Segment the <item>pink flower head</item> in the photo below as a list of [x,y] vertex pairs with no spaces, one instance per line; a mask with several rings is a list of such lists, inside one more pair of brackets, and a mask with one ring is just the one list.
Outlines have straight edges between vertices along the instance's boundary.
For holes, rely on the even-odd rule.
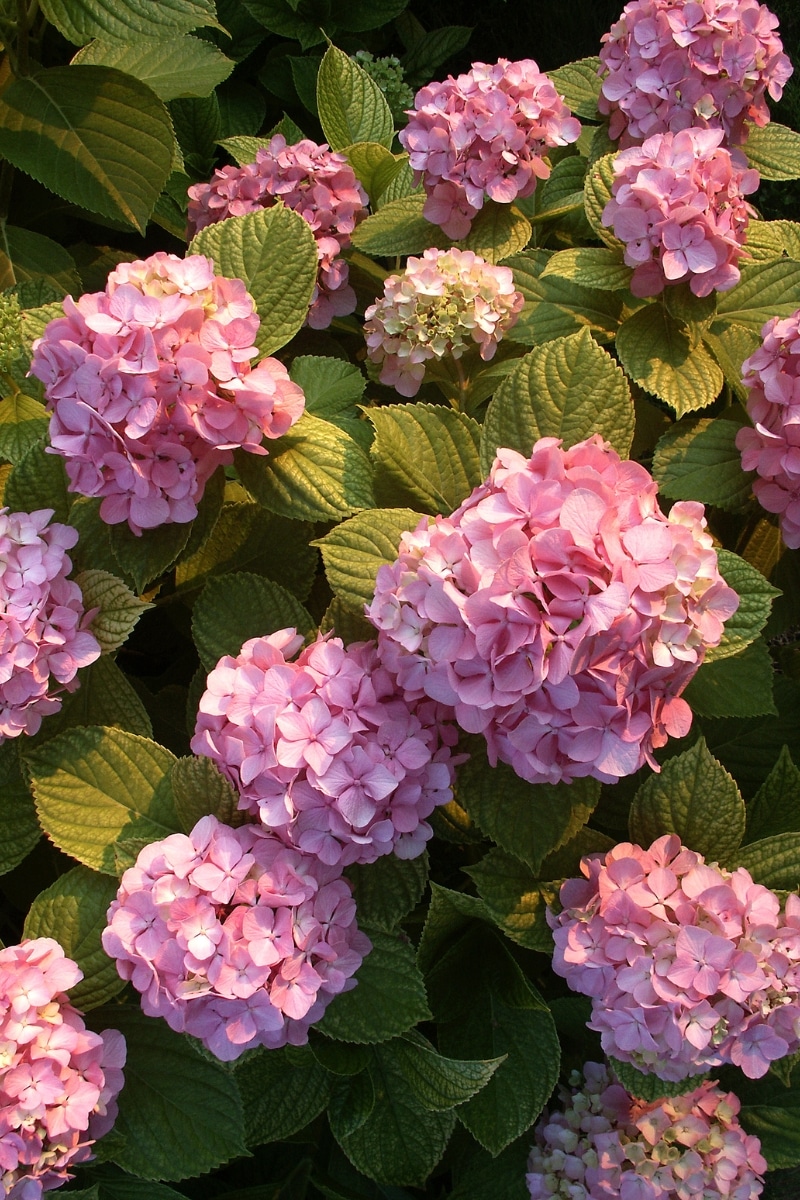
[[793,69],[777,33],[778,20],[759,0],[632,0],[603,39],[599,68],[604,75],[598,106],[601,112],[611,115],[609,134],[624,148],[660,133],[677,132],[691,127],[722,130],[727,144],[739,145],[747,139],[749,123],[764,127],[770,119],[766,96],[778,101]]
[[524,303],[523,295],[515,290],[510,268],[490,264],[472,252],[453,248],[449,250],[426,249],[421,258],[409,257],[403,275],[392,275],[385,280],[384,295],[366,310],[364,328],[369,359],[382,365],[380,380],[408,398],[416,394],[424,378],[426,362],[449,355],[457,359],[476,344],[483,360],[491,360],[503,336],[515,323]]
[[172,1029],[197,1037],[222,1061],[232,1061],[250,1047],[306,1043],[310,1025],[321,1017],[332,996],[356,986],[353,977],[372,944],[357,928],[351,888],[338,869],[282,843],[272,832],[252,824],[233,829],[208,816],[201,819],[189,835],[174,834],[143,849],[135,866],[125,872],[101,939],[105,950],[116,961],[119,974],[141,992],[144,1013],[164,1018]]
[[539,179],[547,179],[551,168],[544,158],[549,148],[570,144],[580,137],[580,123],[573,117],[552,83],[531,58],[515,62],[502,58],[494,65],[475,63],[467,73],[425,86],[417,93],[407,126],[398,136],[409,155],[417,184],[422,179],[427,197],[423,214],[456,241],[466,236],[486,197],[504,204],[532,194]]
[[103,496],[100,515],[109,525],[127,521],[134,533],[168,523],[185,523],[194,518],[207,481],[218,466],[230,463],[235,446],[263,455],[262,438],[279,438],[303,413],[304,395],[277,360],[269,357],[252,367],[259,320],[243,282],[214,275],[210,259],[197,255],[183,259],[160,252],[143,261],[120,264],[109,276],[105,291],[63,300],[65,316],[51,321],[33,347],[32,373],[43,382],[49,409],[51,450],[65,458],[70,490],[88,496]]
[[92,1144],[112,1127],[117,1113],[116,1098],[123,1084],[125,1041],[116,1029],[97,1034],[86,1029],[81,1015],[64,993],[84,976],[54,939],[40,938],[0,950],[0,1182],[4,1196],[33,1200],[70,1179],[69,1167],[90,1158]]
[[788,548],[800,548],[800,309],[786,319],[773,318],[762,328],[762,345],[742,365],[743,381],[749,392],[747,407],[754,428],[744,427],[737,433],[736,444],[741,452],[743,470],[756,470],[758,477],[753,486],[753,492],[764,509],[777,514],[783,539]]
[[319,145],[307,139],[289,146],[281,135],[275,135],[267,146],[258,150],[255,162],[238,167],[228,166],[216,171],[208,184],[198,184],[189,188],[189,236],[216,222],[269,207],[278,202],[299,213],[310,226],[316,240],[319,261],[317,281],[307,320],[312,329],[328,328],[334,317],[353,313],[357,297],[348,283],[348,265],[339,255],[350,243],[350,236],[355,226],[366,214],[367,197],[344,154],[331,152],[326,144]]
[[396,681],[380,661],[373,643],[355,643],[346,648],[338,638],[321,638],[301,652],[294,662],[287,661],[303,642],[292,629],[246,642],[238,658],[224,657],[208,678],[207,690],[201,699],[192,750],[212,758],[240,792],[240,806],[288,843],[328,864],[368,863],[389,852],[408,859],[420,855],[433,832],[426,819],[435,807],[452,799],[454,726],[442,722],[440,706],[430,700],[410,707],[397,692]]
[[700,1197],[729,1197],[733,1200],[755,1200],[761,1195],[766,1164],[757,1137],[745,1133],[738,1121],[740,1102],[708,1080],[689,1093],[648,1103],[634,1099],[602,1064],[590,1062],[570,1075],[569,1086],[559,1088],[560,1110],[545,1110],[535,1127],[526,1180],[532,1200],[549,1200],[554,1196],[586,1200],[696,1200]]
[[580,868],[589,883],[571,879],[562,886],[560,914],[547,913],[555,941],[554,969],[573,989],[593,997],[591,1027],[599,1032],[606,1053],[666,1080],[676,1081],[726,1063],[736,1063],[750,1079],[764,1076],[772,1061],[800,1049],[800,931],[782,911],[778,898],[741,868],[732,873],[705,863],[703,857],[682,847],[676,835],[664,835],[647,850],[623,843],[604,856],[584,857]]
[[73,565],[66,551],[75,545],[79,535],[71,526],[50,522],[54,510],[13,513],[0,508],[0,740],[38,732],[43,717],[60,710],[62,693],[75,691],[79,685],[77,671],[98,659],[102,649],[88,627],[91,614],[85,614],[80,586],[67,578]]
[[677,133],[660,133],[617,155],[613,164],[615,176],[611,199],[603,209],[602,220],[625,245],[625,263],[634,269],[630,287],[635,296],[645,297],[659,294],[666,285],[687,281],[694,295],[707,296],[714,290],[727,291],[739,281],[738,259],[742,256],[752,208],[743,197],[758,188],[758,173],[741,165],[722,144],[722,130],[687,129]]
[[692,714],[680,695],[701,664],[707,646],[716,645],[739,599],[721,578],[700,504],[676,503],[666,518],[656,504],[657,484],[641,465],[623,461],[598,435],[565,451],[554,437],[538,440],[529,459],[509,449],[499,450],[488,479],[453,513],[402,537],[397,562],[381,567],[367,616],[379,631],[378,652],[410,704],[425,697],[450,707],[463,730],[485,735],[492,763],[500,759],[530,782],[555,782],[590,775],[610,783],[648,763],[658,771],[652,750],[689,731]]

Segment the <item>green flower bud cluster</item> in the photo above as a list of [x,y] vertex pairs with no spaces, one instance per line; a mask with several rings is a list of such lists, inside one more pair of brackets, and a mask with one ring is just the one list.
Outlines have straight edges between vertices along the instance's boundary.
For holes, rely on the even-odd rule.
[[353,58],[362,69],[374,80],[385,96],[395,122],[404,124],[404,111],[413,104],[414,92],[405,81],[402,66],[398,58],[392,55],[376,58],[368,51],[356,51]]
[[0,370],[9,372],[19,356],[23,346],[21,319],[21,310],[18,298],[15,294],[0,293]]

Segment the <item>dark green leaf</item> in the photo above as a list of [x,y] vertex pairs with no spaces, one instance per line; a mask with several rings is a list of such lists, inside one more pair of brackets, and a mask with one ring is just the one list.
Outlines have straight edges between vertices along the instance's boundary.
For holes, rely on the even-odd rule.
[[373,946],[356,975],[357,985],[355,990],[335,996],[316,1028],[327,1036],[338,1040],[360,1043],[376,1043],[385,1041],[430,1018],[422,977],[416,967],[413,949],[404,937],[366,929]]
[[735,421],[719,419],[706,419],[686,424],[681,422],[668,430],[657,445],[653,463],[653,473],[663,494],[671,499],[682,500],[690,499],[736,511],[742,508],[750,499],[754,473],[742,471],[741,454],[734,441],[741,426]]
[[773,665],[768,649],[762,638],[758,638],[734,655],[702,665],[684,693],[684,698],[698,715],[709,717],[755,716],[776,713],[773,695]]
[[431,514],[452,512],[482,480],[478,449],[481,428],[473,419],[444,406],[413,403],[368,409],[368,415],[376,430],[376,437],[371,451],[375,470],[376,495],[386,506],[410,508]]
[[193,636],[204,666],[210,671],[224,655],[238,655],[245,641],[291,627],[307,635],[314,626],[313,620],[294,596],[279,585],[260,576],[240,572],[209,581],[195,605],[193,613]]
[[403,860],[394,855],[387,855],[380,858],[373,864],[352,866],[347,869],[347,875],[351,882],[356,903],[359,923],[381,931],[390,932],[422,899],[428,879],[428,867],[427,854],[411,860]]
[[326,1107],[330,1091],[330,1076],[308,1049],[301,1054],[293,1047],[280,1050],[257,1050],[245,1055],[235,1069],[235,1079],[241,1093],[245,1118],[244,1137],[249,1146],[287,1139],[310,1123]]

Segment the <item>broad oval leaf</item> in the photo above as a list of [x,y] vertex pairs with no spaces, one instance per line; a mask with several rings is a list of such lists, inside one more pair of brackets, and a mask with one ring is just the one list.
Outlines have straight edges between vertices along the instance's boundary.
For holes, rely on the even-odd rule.
[[263,636],[291,626],[306,636],[314,627],[314,622],[306,610],[290,592],[271,580],[245,572],[237,572],[208,582],[194,607],[192,625],[193,636],[203,665],[210,671],[215,667],[219,659],[226,655],[238,656],[245,641]]
[[796,891],[800,886],[800,832],[790,832],[768,837],[750,843],[739,850],[733,866],[742,866],[750,872],[755,881],[769,888]]
[[755,125],[751,126],[744,149],[750,166],[755,167],[764,180],[791,180],[800,178],[800,133],[777,122],[771,121],[767,125],[761,128]]
[[693,345],[682,324],[670,315],[661,303],[655,302],[644,306],[622,323],[617,331],[616,348],[622,365],[634,381],[673,408],[677,416],[706,407],[716,399],[723,385],[724,379],[721,369],[702,344]]
[[720,419],[705,419],[687,424],[680,423],[671,427],[658,442],[653,461],[653,473],[659,484],[660,491],[670,499],[693,500],[734,511],[741,509],[749,501],[754,472],[743,472],[741,464],[741,453],[736,446],[736,438],[740,425],[735,421]]
[[386,1055],[391,1054],[405,1076],[410,1090],[424,1108],[434,1111],[445,1111],[467,1101],[486,1084],[503,1061],[503,1057],[485,1060],[467,1060],[444,1057],[438,1053],[430,1042],[415,1031],[411,1031],[385,1045]]
[[90,64],[115,68],[142,81],[164,102],[180,97],[201,97],[210,95],[218,84],[227,79],[236,64],[210,43],[200,38],[184,35],[168,37],[141,37],[131,41],[123,41],[98,38],[78,52],[72,63]]
[[550,79],[568,106],[575,115],[593,120],[601,120],[597,107],[597,101],[600,93],[601,81],[599,72],[600,62],[599,57],[593,56],[574,61],[548,72]]
[[384,1042],[430,1018],[423,980],[415,962],[414,949],[405,937],[366,928],[373,947],[356,974],[357,985],[354,990],[336,995],[315,1027],[328,1037],[341,1041],[368,1044]]
[[411,860],[403,860],[392,854],[379,858],[375,863],[366,865],[355,864],[347,869],[347,875],[352,885],[359,921],[370,928],[390,933],[398,924],[422,899],[428,879],[428,861],[426,853]]
[[696,714],[705,717],[748,717],[777,713],[773,696],[774,668],[769,649],[762,637],[758,637],[735,653],[703,664],[682,695]]
[[33,445],[41,442],[46,438],[49,425],[49,413],[39,401],[17,392],[0,400],[0,457],[13,464],[19,462]]
[[480,256],[489,263],[495,264],[523,250],[530,239],[532,230],[529,220],[516,208],[507,204],[500,204],[487,200],[473,221],[470,231],[463,243],[464,247]]
[[452,241],[442,231],[423,216],[424,194],[417,193],[390,200],[382,205],[379,210],[357,225],[351,237],[352,245],[366,254],[379,257],[421,254],[428,246],[443,249],[452,246]]
[[329,584],[337,597],[355,611],[361,613],[374,597],[376,576],[380,566],[395,561],[400,540],[404,532],[414,531],[423,515],[410,509],[389,509],[366,510],[341,523],[323,538],[313,544],[320,547]]
[[740,282],[736,287],[718,296],[717,305],[717,319],[711,327],[712,333],[716,334],[720,325],[723,329],[730,323],[741,325],[760,335],[762,325],[775,316],[788,317],[800,307],[800,263],[786,258],[764,262],[742,265]]
[[60,294],[71,293],[76,296],[81,290],[81,282],[74,260],[67,250],[52,239],[39,233],[4,223],[0,224],[0,287],[4,289],[29,280],[44,280],[57,288]]
[[0,808],[0,874],[4,874],[18,865],[36,845],[42,835],[30,789],[24,779],[20,767],[19,748],[15,741],[8,739],[0,747],[0,788],[3,799]]
[[719,570],[725,581],[739,596],[739,608],[725,623],[723,637],[719,645],[706,650],[704,664],[736,655],[757,638],[768,620],[773,600],[781,593],[769,583],[757,569],[744,559],[729,551],[720,548],[717,552]]
[[403,506],[431,514],[450,514],[482,480],[478,448],[481,427],[472,418],[441,405],[410,403],[370,409],[366,413],[377,431],[371,452],[374,465],[376,498],[385,504],[398,507]]
[[301,1051],[292,1046],[277,1050],[271,1049],[247,1054],[236,1066],[235,1079],[242,1097],[245,1122],[244,1127],[245,1142],[251,1146],[287,1139],[310,1123],[327,1105],[331,1087],[331,1077],[306,1047]]
[[89,570],[75,577],[83,596],[84,610],[100,609],[91,621],[91,630],[101,646],[102,653],[109,653],[119,648],[127,639],[143,612],[153,607],[150,603],[142,601],[116,576],[101,570]]
[[176,31],[184,32],[205,26],[220,27],[217,22],[214,0],[160,0],[156,5],[149,0],[41,0],[41,7],[47,18],[69,41],[82,46],[92,38],[106,36],[123,41],[131,41],[139,37],[153,37]]
[[375,142],[390,148],[394,131],[392,115],[386,100],[377,84],[357,63],[341,50],[331,44],[322,59],[317,78],[317,102],[321,124],[328,143],[333,150],[342,150],[358,142]]

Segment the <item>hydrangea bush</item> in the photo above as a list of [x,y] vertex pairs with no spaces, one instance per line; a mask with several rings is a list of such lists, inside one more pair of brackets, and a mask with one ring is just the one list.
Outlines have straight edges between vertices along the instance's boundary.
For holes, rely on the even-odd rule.
[[791,28],[757,0],[632,0],[580,52],[577,0],[552,16],[584,58],[556,64],[545,19],[535,46],[521,34],[496,51],[481,27],[449,25],[415,0],[338,4],[243,0],[54,4],[0,14],[5,73],[0,103],[0,867],[0,1173],[5,1196],[33,1200],[58,1187],[77,1200],[386,1200],[715,1200],[781,1200],[800,1191],[800,724],[800,422],[800,222],[774,218],[770,187],[797,194],[800,138],[773,106],[791,86]]

